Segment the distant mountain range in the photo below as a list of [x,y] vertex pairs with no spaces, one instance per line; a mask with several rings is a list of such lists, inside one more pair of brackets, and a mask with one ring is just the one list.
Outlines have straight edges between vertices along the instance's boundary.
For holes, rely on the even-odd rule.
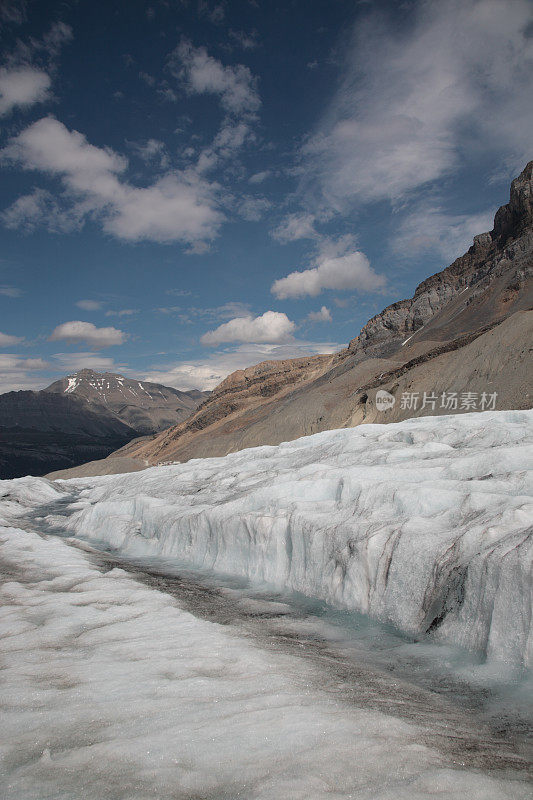
[[149,434],[161,431],[183,420],[204,400],[209,396],[209,392],[194,390],[184,392],[176,389],[155,383],[133,380],[114,373],[98,373],[87,368],[53,383],[42,391],[61,395],[78,397],[87,401],[91,406],[102,406],[139,434]]
[[40,475],[58,469],[65,469],[90,460],[105,458],[108,454],[135,438],[155,434],[183,420],[193,412],[209,393],[197,391],[183,392],[162,385],[132,380],[113,373],[100,373],[85,369],[55,382],[44,390],[11,392],[0,395],[0,478],[8,478],[28,474]]
[[[82,467],[70,474],[98,474],[172,461],[184,461],[195,457],[220,456],[250,446],[278,443],[321,431],[372,422],[395,422],[411,417],[487,409],[520,409],[532,407],[533,345],[533,160],[511,184],[510,201],[496,212],[492,231],[476,236],[470,249],[450,266],[419,284],[412,298],[393,303],[371,319],[345,349],[334,355],[264,363],[234,373],[222,382],[188,418],[146,442],[132,442],[105,462]],[[392,396],[386,408],[376,401],[378,390]]]

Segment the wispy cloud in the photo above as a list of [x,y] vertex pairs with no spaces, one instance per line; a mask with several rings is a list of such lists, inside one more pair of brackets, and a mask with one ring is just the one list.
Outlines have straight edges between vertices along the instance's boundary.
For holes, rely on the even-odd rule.
[[106,311],[106,316],[129,317],[139,313],[139,309],[125,308],[127,309],[114,310],[110,310]]
[[0,347],[10,347],[18,344],[23,341],[23,337],[19,337],[12,335],[10,335],[0,332]]
[[221,104],[225,111],[232,114],[241,115],[245,113],[254,113],[259,109],[261,102],[257,89],[257,81],[247,66],[241,64],[224,66],[220,61],[209,55],[205,47],[194,47],[188,40],[183,40],[173,53],[170,60],[170,66],[175,75],[179,78],[186,91],[192,94],[213,94],[219,97]]
[[470,215],[445,212],[442,208],[424,204],[415,209],[405,217],[391,243],[393,251],[405,257],[410,257],[427,253],[436,253],[448,262],[463,254],[472,243],[474,236],[493,228],[494,210],[486,211]]
[[0,295],[6,296],[12,298],[17,298],[21,296],[23,292],[19,288],[7,285],[0,285]]
[[52,357],[56,370],[60,370],[63,374],[78,371],[82,369],[92,369],[96,371],[117,371],[126,372],[129,370],[124,365],[116,363],[112,358],[93,352],[72,352],[70,353],[56,353]]
[[300,340],[294,340],[283,344],[242,344],[234,348],[215,351],[212,355],[203,359],[184,361],[156,366],[143,376],[144,380],[160,383],[183,390],[197,388],[210,391],[232,372],[269,360],[281,360],[337,352],[345,345],[334,342],[312,342]]
[[341,84],[317,129],[302,147],[302,194],[316,207],[344,212],[358,204],[382,200],[398,203],[428,183],[437,181],[458,169],[465,155],[493,154],[495,164],[503,162],[512,170],[522,167],[531,151],[531,131],[533,127],[533,101],[531,75],[533,71],[533,8],[529,0],[442,0],[405,5],[401,25],[376,10],[358,23],[346,52]]
[[75,305],[80,308],[87,311],[97,311],[102,309],[103,304],[102,302],[88,299],[83,299],[76,302]]
[[27,358],[14,354],[0,354],[0,393],[16,390],[25,389],[32,389],[43,386],[44,382],[42,376],[39,376],[39,372],[50,368],[50,364],[40,358]]

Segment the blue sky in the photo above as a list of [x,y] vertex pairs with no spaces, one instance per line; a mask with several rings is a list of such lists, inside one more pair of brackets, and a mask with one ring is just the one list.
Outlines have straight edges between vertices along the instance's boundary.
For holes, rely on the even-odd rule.
[[58,376],[86,366],[155,380],[181,388],[211,388],[231,371],[265,360],[335,351],[355,337],[366,320],[393,301],[410,295],[422,279],[447,265],[468,247],[474,234],[490,229],[495,208],[507,201],[509,182],[532,156],[533,5],[527,0],[445,0],[403,3],[305,0],[218,2],[207,0],[28,2],[4,0],[0,5],[2,63],[0,67],[0,237],[0,391],[43,387]]

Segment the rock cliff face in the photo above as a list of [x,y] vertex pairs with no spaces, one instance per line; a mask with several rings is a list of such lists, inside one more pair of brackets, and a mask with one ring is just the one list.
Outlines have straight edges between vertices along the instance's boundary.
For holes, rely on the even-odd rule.
[[333,360],[333,356],[319,356],[314,357],[276,361],[266,361],[246,369],[234,372],[218,385],[209,396],[188,419],[179,425],[171,428],[147,446],[150,450],[151,457],[156,457],[156,453],[165,453],[166,449],[179,437],[189,436],[209,428],[217,423],[241,412],[250,411],[262,405],[267,399],[275,397],[279,399],[287,392],[312,380],[324,372]]
[[[484,391],[498,394],[496,409],[529,408],[533,403],[531,395],[533,320],[533,237],[532,184],[533,162],[511,184],[510,201],[496,212],[493,230],[476,236],[470,249],[446,269],[420,283],[412,298],[392,304],[370,320],[346,349],[334,355],[280,362],[267,362],[229,376],[189,419],[148,442],[132,442],[116,454],[151,464],[209,456],[220,456],[247,447],[277,443],[329,429],[355,426],[362,423],[398,421],[413,416],[450,413],[444,406],[405,408],[400,401],[403,392],[471,392],[480,397]],[[387,390],[397,401],[392,409],[380,412],[374,400],[379,389]],[[106,474],[114,469],[107,459],[105,463]],[[98,474],[98,465],[91,465],[91,474]]]
[[384,355],[393,350],[401,340],[411,336],[426,325],[458,294],[467,291],[469,301],[477,296],[498,278],[505,276],[510,290],[517,291],[532,274],[531,254],[533,247],[532,161],[511,184],[510,201],[496,212],[493,231],[476,236],[469,250],[444,270],[423,281],[417,288],[413,297],[390,305],[368,322],[357,337],[350,342],[348,351],[366,357],[370,355]]

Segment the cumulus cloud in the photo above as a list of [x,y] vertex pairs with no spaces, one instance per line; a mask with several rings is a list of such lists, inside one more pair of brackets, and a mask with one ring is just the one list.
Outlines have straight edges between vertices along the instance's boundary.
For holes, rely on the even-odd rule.
[[[59,177],[64,184],[65,220],[82,222],[89,216],[100,219],[104,230],[126,241],[150,240],[160,242],[182,241],[194,245],[211,240],[216,234],[223,219],[222,213],[216,208],[218,185],[208,183],[192,170],[168,172],[151,185],[139,189],[120,177],[127,167],[127,160],[109,148],[100,148],[90,144],[80,132],[69,130],[52,116],[38,121],[24,130],[1,151],[2,160],[21,165],[25,170],[37,170]],[[3,214],[4,222],[11,227],[27,225],[33,218],[40,222],[47,218],[52,226],[62,217],[56,208],[50,215],[46,215],[46,200],[33,194],[21,198]]]
[[0,116],[7,115],[16,107],[27,108],[37,103],[41,103],[49,99],[50,95],[51,78],[45,71],[28,66],[20,66],[20,67],[0,69]]
[[307,319],[311,322],[331,322],[332,320],[330,310],[326,306],[322,306],[319,311],[313,311],[308,314]]
[[195,48],[189,41],[183,40],[173,53],[170,60],[170,66],[175,75],[181,80],[186,90],[191,94],[214,94],[219,97],[222,107],[228,112],[233,114],[254,113],[259,109],[261,103],[256,86],[256,80],[247,66],[241,64],[228,66],[224,66],[221,62],[209,55],[204,47]]
[[346,54],[342,78],[337,92],[318,127],[302,148],[303,191],[308,198],[318,198],[318,205],[344,212],[358,203],[381,200],[399,201],[424,185],[439,180],[458,168],[465,154],[493,153],[495,165],[505,162],[514,172],[530,158],[533,103],[531,75],[533,71],[533,7],[528,0],[444,0],[405,5],[401,22],[387,19],[382,10],[369,13],[355,30]]
[[354,249],[353,239],[348,236],[335,241],[324,239],[320,242],[318,252],[313,261],[314,267],[301,271],[295,271],[283,278],[276,280],[270,290],[279,299],[284,299],[308,296],[317,296],[324,290],[330,289],[339,290],[356,290],[368,292],[377,291],[383,288],[386,282],[385,277],[375,272],[370,265],[368,258],[360,251]]
[[11,346],[18,344],[23,341],[23,337],[19,337],[2,333],[0,331],[0,347],[4,347]]
[[230,350],[216,351],[207,358],[157,366],[143,376],[143,380],[164,384],[182,390],[194,389],[211,390],[232,372],[269,360],[278,360],[334,353],[341,349],[345,345],[334,342],[311,342],[296,339],[283,344],[242,344]]
[[49,341],[58,341],[62,340],[73,343],[85,342],[89,345],[97,349],[114,345],[120,345],[124,343],[127,337],[125,333],[113,327],[98,328],[92,323],[80,321],[69,321],[56,327],[49,337]]
[[290,340],[296,327],[294,323],[284,313],[268,311],[262,315],[255,318],[251,315],[232,319],[212,331],[208,332],[201,337],[201,343],[213,346],[226,342],[273,343],[285,342]]
[[76,302],[75,305],[80,308],[87,311],[96,311],[102,309],[102,302],[87,299],[85,300],[82,299]]
[[440,208],[424,205],[413,211],[403,220],[392,243],[392,249],[400,255],[407,257],[417,256],[426,253],[435,253],[450,262],[465,252],[472,243],[474,236],[493,229],[494,210],[486,211],[471,215],[454,214],[446,212]]

